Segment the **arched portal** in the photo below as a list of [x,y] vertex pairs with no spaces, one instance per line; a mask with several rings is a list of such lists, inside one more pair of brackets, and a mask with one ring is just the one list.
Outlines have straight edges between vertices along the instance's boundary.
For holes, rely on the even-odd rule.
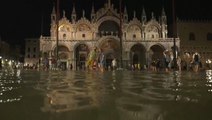
[[[64,70],[67,69],[67,64],[68,66],[67,62],[68,64],[69,55],[70,51],[69,50],[66,46],[62,45],[59,45],[58,48],[58,63],[59,61],[58,65],[60,68]],[[56,57],[56,47],[54,50],[55,55]]]
[[146,64],[146,50],[144,46],[140,44],[137,44],[133,45],[130,51],[130,60],[132,65],[136,65],[140,64],[142,66]]
[[114,39],[110,38],[109,39],[103,40],[100,45],[99,47],[101,48],[106,57],[106,66],[107,68],[112,65],[111,64],[111,63],[114,58],[116,58],[118,60],[120,57],[120,46],[118,41]]
[[165,49],[163,46],[159,45],[153,45],[152,47],[151,45],[150,52],[151,50],[150,56],[152,60],[152,61],[161,60],[163,59],[163,53]]
[[89,52],[88,46],[84,44],[80,44],[76,47],[75,52],[75,56],[76,60],[75,58],[76,62],[76,70],[82,70],[83,69],[84,71],[85,67],[86,59]]
[[109,21],[105,21],[102,23],[101,24],[98,29],[98,30],[100,34],[100,36],[113,35],[120,35],[118,34],[119,30],[119,26],[115,21],[107,20]]

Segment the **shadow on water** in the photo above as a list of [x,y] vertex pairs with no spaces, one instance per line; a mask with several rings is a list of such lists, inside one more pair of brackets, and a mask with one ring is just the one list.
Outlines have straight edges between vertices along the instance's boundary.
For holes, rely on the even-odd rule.
[[128,71],[122,70],[101,72],[95,71],[38,71],[30,70],[26,71],[16,70],[14,71],[0,71],[0,109],[1,119],[8,120],[88,120],[152,120],[211,120],[212,118],[210,111],[212,107],[212,70],[197,73],[189,72],[172,72],[168,73],[162,72],[136,71]]

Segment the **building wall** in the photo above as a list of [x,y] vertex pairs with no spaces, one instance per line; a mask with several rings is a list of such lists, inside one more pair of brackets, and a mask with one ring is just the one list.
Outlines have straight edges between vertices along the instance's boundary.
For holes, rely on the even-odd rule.
[[0,50],[0,54],[3,58],[7,58],[7,60],[10,56],[10,46],[7,42],[3,41],[0,41],[0,45],[1,49],[0,47],[1,52]]
[[40,50],[39,43],[39,39],[37,38],[28,38],[26,39],[25,40],[25,44],[26,42],[25,47],[25,57],[24,62],[25,66],[31,67],[33,66],[37,66],[35,65],[39,64],[40,52],[39,54]]
[[[108,58],[117,58],[119,59],[122,54],[125,66],[129,64],[138,64],[147,65],[149,60],[162,59],[162,52],[167,49],[172,51],[173,43],[173,38],[168,38],[167,20],[164,9],[162,10],[161,19],[157,19],[152,12],[151,14],[151,18],[148,18],[148,20],[144,9],[143,8],[142,20],[136,19],[136,13],[134,13],[134,17],[129,21],[128,16],[127,9],[125,9],[123,16],[126,16],[120,24],[120,15],[110,2],[105,4],[105,6],[95,12],[92,6],[91,20],[87,19],[83,14],[80,19],[76,19],[75,9],[72,9],[71,20],[67,19],[65,12],[63,12],[63,16],[58,22],[58,34],[57,31],[57,25],[55,8],[54,7],[51,16],[51,21],[50,36],[41,36],[40,41],[41,61],[48,59],[51,63],[53,59],[58,59],[56,55],[56,51],[58,47],[59,52],[58,52],[60,61],[65,63],[68,68],[68,64],[73,64],[76,70],[78,65],[84,62],[83,56],[87,57],[90,50],[95,46],[103,49]],[[180,40],[176,37],[176,44],[179,49],[180,46]],[[123,52],[120,54],[121,46],[122,45]],[[120,34],[120,27],[122,32],[124,34]]]
[[[191,20],[187,21],[179,20],[177,22],[178,35],[181,40],[181,53],[188,52],[191,54],[195,53],[193,52],[198,52],[201,56],[202,63],[204,64],[207,59],[212,59],[212,39],[208,40],[207,35],[210,34],[212,35],[212,21],[204,20]],[[189,38],[192,36],[194,36],[194,38]],[[191,35],[192,34],[194,35]]]

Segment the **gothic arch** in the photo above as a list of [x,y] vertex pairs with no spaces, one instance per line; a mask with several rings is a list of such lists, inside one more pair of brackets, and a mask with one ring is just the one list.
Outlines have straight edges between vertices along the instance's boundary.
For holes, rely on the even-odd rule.
[[140,64],[142,66],[146,64],[146,48],[144,47],[145,46],[139,43],[135,43],[137,44],[133,44],[131,47],[130,52],[129,56],[130,54],[129,59],[130,57],[130,63],[134,65],[136,64]]
[[111,66],[112,59],[114,58],[119,59],[120,57],[120,52],[119,54],[120,50],[120,48],[119,39],[118,41],[116,37],[110,36],[112,37],[104,37],[100,40],[98,44],[99,48],[101,48],[102,49],[104,54],[105,54],[106,58],[106,64],[107,68],[109,66]]
[[75,54],[74,55],[76,65],[75,63],[76,66],[74,67],[78,70],[85,69],[86,61],[88,55],[90,50],[89,49],[88,45],[84,43],[79,43],[75,45],[74,52]]
[[153,60],[159,60],[157,59],[162,60],[163,58],[163,52],[165,51],[165,47],[163,45],[159,44],[155,44],[151,46],[150,46],[149,50],[147,51],[149,51],[149,55],[152,61]]
[[[70,54],[70,50],[69,49],[66,45],[60,44],[58,46],[58,59],[61,60],[66,60],[67,61],[70,57],[69,52]],[[57,53],[56,49],[57,51],[56,45],[53,50],[53,56],[57,57],[56,56],[56,51]]]
[[[67,48],[67,51],[70,51],[69,47],[65,44],[64,43],[60,43],[59,45],[58,43],[58,47],[61,46],[63,46]],[[55,44],[52,48],[52,50],[56,50],[57,45]]]
[[100,25],[105,21],[113,21],[119,25],[120,23],[120,22],[119,18],[112,16],[105,16],[107,17],[102,17],[102,18],[98,20],[96,24],[96,25],[98,29]]
[[161,38],[161,33],[162,35],[161,28],[161,27],[157,21],[151,20],[152,21],[148,22],[144,30],[146,34],[146,36],[145,34],[146,38],[151,39],[156,39]]
[[80,23],[82,24],[78,24],[76,27],[76,32],[83,32],[87,31],[91,32],[92,28],[91,30],[91,26],[85,23]]

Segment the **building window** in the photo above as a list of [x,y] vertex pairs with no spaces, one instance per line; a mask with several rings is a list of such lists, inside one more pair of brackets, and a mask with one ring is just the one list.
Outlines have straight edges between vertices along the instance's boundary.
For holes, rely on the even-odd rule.
[[63,39],[66,39],[66,34],[63,34]]
[[152,38],[154,38],[154,35],[152,35]]
[[27,57],[30,58],[30,57],[29,53]]
[[194,41],[195,39],[195,34],[194,33],[190,33],[189,36],[189,40]]
[[34,47],[33,51],[36,52],[36,47]]
[[36,58],[36,55],[34,53],[33,58]]
[[208,41],[212,41],[212,33],[207,33],[207,39]]
[[82,37],[85,38],[85,34],[82,34]]
[[30,52],[30,48],[28,48],[28,52]]
[[133,33],[133,39],[137,38],[136,37],[135,33],[134,35]]

